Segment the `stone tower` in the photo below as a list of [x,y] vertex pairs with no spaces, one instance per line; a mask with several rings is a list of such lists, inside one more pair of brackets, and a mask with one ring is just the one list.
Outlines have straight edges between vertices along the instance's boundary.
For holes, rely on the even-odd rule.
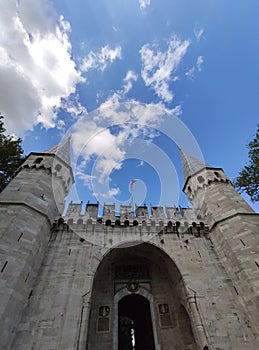
[[159,207],[138,206],[133,213],[131,206],[122,205],[118,214],[114,205],[104,203],[102,215],[98,204],[89,202],[84,209],[81,203],[70,203],[65,215],[61,218],[58,213],[63,209],[64,199],[74,179],[69,164],[69,140],[43,153],[31,153],[1,196],[1,310],[0,347],[4,349],[21,350],[33,349],[100,350],[108,349],[119,350],[226,350],[254,350],[259,348],[258,315],[258,236],[259,217],[236,192],[221,168],[213,168],[180,150],[185,180],[184,190],[195,208]]
[[1,262],[0,310],[1,328],[0,349],[9,349],[20,321],[22,312],[28,301],[46,250],[48,243],[51,238],[53,221],[62,213],[64,206],[64,201],[74,180],[69,159],[70,152],[68,140],[42,153],[31,153],[17,171],[12,180],[0,195],[0,232],[1,244],[0,248]]
[[249,317],[246,321],[258,338],[259,330],[259,225],[259,215],[255,213],[243,198],[238,194],[229,180],[221,168],[215,168],[205,164],[179,149],[181,154],[185,180],[184,191],[198,213],[201,219],[206,221],[210,228],[210,238],[214,245],[218,255],[233,284],[234,289],[238,299],[248,312]]

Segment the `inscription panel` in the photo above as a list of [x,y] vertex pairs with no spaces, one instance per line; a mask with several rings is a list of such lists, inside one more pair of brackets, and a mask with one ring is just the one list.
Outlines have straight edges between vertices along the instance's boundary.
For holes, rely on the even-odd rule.
[[115,268],[115,279],[118,280],[129,280],[150,279],[149,270],[147,265],[117,265]]

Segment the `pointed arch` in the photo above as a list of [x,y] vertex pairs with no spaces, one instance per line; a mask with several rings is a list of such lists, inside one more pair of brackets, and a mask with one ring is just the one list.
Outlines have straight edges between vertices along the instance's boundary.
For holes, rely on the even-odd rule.
[[[135,278],[138,285],[136,293],[146,298],[150,304],[150,309],[154,333],[154,338],[156,349],[160,349],[167,340],[168,334],[172,342],[176,341],[173,336],[175,326],[181,332],[179,326],[181,317],[188,321],[189,328],[193,327],[193,335],[191,331],[189,336],[192,341],[192,345],[190,349],[194,350],[198,347],[194,344],[200,343],[195,321],[197,317],[194,309],[189,307],[188,293],[182,276],[176,264],[170,256],[161,248],[150,242],[128,242],[109,249],[103,256],[101,260],[95,260],[95,264],[98,263],[93,279],[90,304],[91,310],[88,325],[88,345],[89,349],[95,349],[94,345],[98,338],[98,342],[102,341],[104,348],[109,348],[117,350],[118,346],[118,301],[133,292],[127,289],[127,284],[130,280]],[[110,325],[104,332],[96,333],[96,320],[100,307],[110,309],[110,323],[106,320]],[[181,303],[189,316],[184,318],[184,313],[181,313],[180,308]],[[179,349],[185,349],[184,340],[181,339],[182,344]],[[167,315],[163,315],[163,310],[169,310]]]

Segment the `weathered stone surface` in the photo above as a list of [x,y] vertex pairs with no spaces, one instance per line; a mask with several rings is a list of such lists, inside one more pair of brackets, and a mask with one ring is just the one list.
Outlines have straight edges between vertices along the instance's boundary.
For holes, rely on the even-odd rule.
[[[1,273],[0,304],[1,327],[0,349],[45,349],[90,350],[117,349],[121,332],[119,325],[126,312],[141,319],[141,312],[122,309],[122,302],[137,301],[144,314],[144,300],[149,309],[152,333],[155,349],[202,350],[206,343],[210,349],[254,350],[259,348],[259,314],[258,303],[259,297],[258,216],[236,192],[221,169],[214,169],[205,165],[200,167],[196,173],[189,174],[184,189],[196,209],[169,207],[137,207],[134,216],[129,206],[122,206],[119,216],[112,205],[104,205],[102,217],[98,216],[98,204],[88,203],[84,212],[81,204],[70,203],[64,217],[58,219],[58,214],[72,181],[70,165],[57,159],[62,168],[56,166],[55,154],[33,153],[26,161],[24,165],[0,197],[0,269]],[[53,191],[53,180],[58,190],[58,196]],[[63,152],[62,158],[69,159]]]

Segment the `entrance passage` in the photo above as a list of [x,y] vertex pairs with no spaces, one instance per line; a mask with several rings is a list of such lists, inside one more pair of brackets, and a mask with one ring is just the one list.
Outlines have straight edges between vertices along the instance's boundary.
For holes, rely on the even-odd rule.
[[140,295],[135,294],[131,294],[126,296],[119,301],[118,306],[118,323],[119,337],[118,341],[119,345],[118,350],[155,350],[153,332],[149,301],[144,297]]

